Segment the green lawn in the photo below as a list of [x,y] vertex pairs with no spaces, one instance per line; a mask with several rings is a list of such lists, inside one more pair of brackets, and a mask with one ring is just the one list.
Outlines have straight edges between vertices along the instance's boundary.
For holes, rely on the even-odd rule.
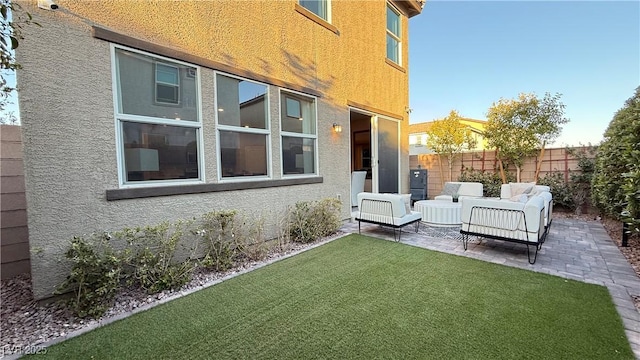
[[592,359],[633,358],[621,322],[606,288],[565,279],[427,250],[354,234],[133,316],[51,347],[46,356],[64,359],[227,359],[231,358],[274,359],[345,358],[488,359],[504,358],[515,359]]

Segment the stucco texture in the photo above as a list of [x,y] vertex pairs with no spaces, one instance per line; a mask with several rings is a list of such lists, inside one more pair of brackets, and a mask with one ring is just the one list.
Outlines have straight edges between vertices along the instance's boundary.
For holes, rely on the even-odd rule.
[[[27,26],[16,57],[24,68],[17,74],[23,134],[33,289],[36,298],[47,298],[64,279],[69,267],[61,258],[68,240],[76,235],[196,217],[213,210],[236,209],[247,214],[264,213],[272,220],[297,201],[340,196],[350,198],[350,148],[348,132],[337,134],[330,130],[334,121],[349,129],[349,100],[405,117],[401,122],[401,134],[407,135],[408,75],[385,62],[386,1],[332,1],[332,24],[339,29],[339,36],[295,11],[295,1],[205,1],[183,2],[155,1],[60,1],[58,11],[37,10],[34,2],[23,2],[23,6],[41,26]],[[319,175],[323,177],[323,183],[260,189],[107,201],[104,191],[118,188],[116,139],[110,43],[92,37],[90,28],[95,25],[156,44],[318,91],[318,129]],[[200,68],[205,183],[217,182],[214,73],[212,69]],[[278,87],[270,85],[270,154],[272,179],[281,178]],[[401,177],[408,172],[408,138],[402,136]],[[403,18],[403,64],[407,64],[407,18]],[[349,216],[349,202],[345,201],[342,212],[345,219]],[[408,188],[408,176],[401,188],[405,193]]]

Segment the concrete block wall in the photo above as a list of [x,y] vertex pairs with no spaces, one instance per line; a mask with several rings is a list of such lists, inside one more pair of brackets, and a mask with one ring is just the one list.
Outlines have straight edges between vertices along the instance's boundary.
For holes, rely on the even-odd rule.
[[22,273],[30,273],[30,256],[28,236],[25,188],[21,134],[21,127],[13,125],[0,125],[0,267],[0,278],[5,279],[10,278]]

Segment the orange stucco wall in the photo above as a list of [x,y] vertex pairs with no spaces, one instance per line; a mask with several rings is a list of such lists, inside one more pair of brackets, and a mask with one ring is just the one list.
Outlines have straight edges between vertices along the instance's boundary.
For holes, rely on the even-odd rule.
[[[120,33],[177,49],[240,69],[247,70],[299,85],[315,88],[338,106],[346,106],[348,100],[380,109],[406,118],[405,110],[408,105],[408,73],[386,63],[386,1],[368,1],[336,0],[331,2],[331,24],[338,28],[338,35],[296,11],[297,1],[114,1],[61,1],[57,3],[65,10],[78,16],[78,21],[88,21]],[[408,18],[402,16],[402,65],[406,71],[408,55]]]

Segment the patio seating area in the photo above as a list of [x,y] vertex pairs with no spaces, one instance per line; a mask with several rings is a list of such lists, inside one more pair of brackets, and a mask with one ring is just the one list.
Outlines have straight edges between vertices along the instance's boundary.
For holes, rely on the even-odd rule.
[[[475,237],[471,237],[466,252],[464,248],[460,227],[437,227],[421,224],[419,232],[415,233],[409,229],[404,230],[401,243],[437,251],[557,276],[607,287],[623,321],[626,333],[636,357],[640,359],[640,313],[634,304],[632,296],[640,295],[640,279],[599,222],[559,218],[555,218],[543,247],[539,250],[537,262],[531,266],[528,262],[526,245],[510,242]],[[377,225],[363,224],[361,230],[362,234],[394,242],[394,233],[388,229]],[[358,223],[353,221],[345,224],[340,230],[351,233],[358,233]]]

